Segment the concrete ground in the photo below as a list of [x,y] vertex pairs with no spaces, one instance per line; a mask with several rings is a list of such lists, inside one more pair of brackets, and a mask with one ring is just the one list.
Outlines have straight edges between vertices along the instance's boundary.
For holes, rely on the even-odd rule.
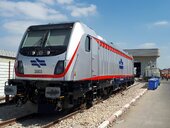
[[114,124],[110,127],[113,128],[170,128],[170,80],[168,81],[163,80],[162,82],[161,80],[161,85],[156,89],[158,90],[148,90],[148,92],[128,110],[127,113],[123,114],[122,117],[118,118]]

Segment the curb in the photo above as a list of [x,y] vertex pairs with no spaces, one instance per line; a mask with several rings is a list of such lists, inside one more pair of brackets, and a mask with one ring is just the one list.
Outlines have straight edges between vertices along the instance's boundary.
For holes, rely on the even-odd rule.
[[142,95],[144,95],[147,90],[146,88],[145,90],[133,99],[128,103],[125,105],[119,110],[114,113],[114,114],[101,124],[100,124],[98,128],[107,128],[109,125],[110,124],[113,122],[119,117],[128,109],[129,109],[131,105],[135,103]]

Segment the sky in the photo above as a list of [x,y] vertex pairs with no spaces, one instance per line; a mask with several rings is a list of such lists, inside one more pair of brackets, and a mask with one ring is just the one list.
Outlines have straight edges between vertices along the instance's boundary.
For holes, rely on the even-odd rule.
[[86,24],[96,31],[96,33],[106,39],[107,41],[112,42],[122,49],[154,48],[160,48],[160,56],[158,60],[158,67],[162,69],[170,67],[170,56],[169,52],[170,48],[170,0],[0,0],[0,50],[7,50],[17,52],[17,50],[23,35],[27,27],[31,25],[66,22],[73,21],[80,21]]

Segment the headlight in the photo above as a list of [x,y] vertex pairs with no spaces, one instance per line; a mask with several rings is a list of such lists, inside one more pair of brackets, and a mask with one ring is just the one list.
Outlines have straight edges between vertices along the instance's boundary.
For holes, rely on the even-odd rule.
[[65,61],[62,60],[58,61],[58,63],[56,65],[54,72],[54,74],[60,74],[64,72],[64,62]]
[[23,63],[22,61],[16,61],[15,66],[16,71],[21,74],[24,74],[24,70]]

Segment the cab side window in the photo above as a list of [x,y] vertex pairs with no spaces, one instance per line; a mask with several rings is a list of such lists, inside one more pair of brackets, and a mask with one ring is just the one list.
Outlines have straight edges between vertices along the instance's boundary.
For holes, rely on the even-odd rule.
[[91,38],[88,36],[87,35],[85,42],[85,50],[86,52],[90,52],[90,46]]

